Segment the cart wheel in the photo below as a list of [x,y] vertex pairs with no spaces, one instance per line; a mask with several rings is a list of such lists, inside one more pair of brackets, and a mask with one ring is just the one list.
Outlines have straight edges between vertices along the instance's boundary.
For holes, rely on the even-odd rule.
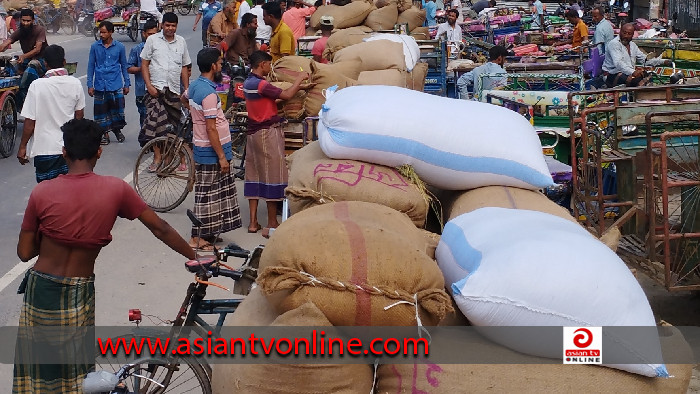
[[71,35],[75,34],[76,30],[76,25],[73,19],[68,15],[64,15],[61,19],[60,23],[62,32],[66,34]]
[[130,39],[135,42],[139,42],[139,27],[138,25],[139,21],[139,17],[138,13],[134,14],[130,18],[127,28],[127,34]]
[[3,100],[0,112],[0,156],[7,157],[11,155],[14,147],[17,128],[17,115],[13,95],[7,94]]

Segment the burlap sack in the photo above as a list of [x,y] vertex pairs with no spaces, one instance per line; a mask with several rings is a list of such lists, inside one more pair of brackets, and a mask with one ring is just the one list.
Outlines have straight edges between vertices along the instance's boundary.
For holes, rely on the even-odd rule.
[[269,81],[282,82],[288,82],[293,83],[300,73],[310,74],[312,71],[311,67],[312,59],[300,56],[284,56],[273,64],[269,77]]
[[398,10],[396,4],[390,4],[372,11],[371,11],[365,20],[364,25],[370,27],[373,31],[390,30],[394,28],[398,18]]
[[422,10],[416,7],[410,7],[398,15],[397,23],[402,24],[407,23],[408,25],[409,31],[412,31],[418,27],[422,26],[426,18],[426,12],[423,8]]
[[6,0],[2,2],[2,6],[4,7],[6,11],[11,10],[9,9],[19,10],[23,8],[27,8],[28,4],[27,0]]
[[396,0],[374,0],[374,4],[376,8],[381,8],[389,5],[393,5],[398,6],[398,1]]
[[350,72],[350,70],[357,70],[361,63],[358,59],[351,59],[346,62],[318,67],[319,63],[314,63],[314,70],[310,81],[315,84],[307,93],[304,103],[305,111],[307,116],[318,116],[322,105],[325,101],[324,90],[332,86],[337,85],[339,89],[357,85],[357,81],[345,76],[340,72]]
[[[297,120],[302,118],[305,116],[304,103],[306,96],[306,90],[299,90],[291,99],[279,101],[277,102],[278,112],[279,115],[287,119]],[[271,82],[271,84],[283,90],[290,88],[293,84],[289,82]]]
[[353,80],[357,80],[362,71],[362,64],[360,58],[348,59],[345,60],[327,64],[316,62],[312,62],[312,73],[315,73],[321,70],[338,74]]
[[402,12],[409,9],[413,6],[413,1],[411,0],[398,0],[398,11],[401,12]]
[[368,27],[363,25],[334,31],[328,39],[322,57],[330,61],[338,51],[346,47],[363,42],[364,39],[369,37],[372,30]]
[[414,37],[417,40],[429,40],[430,36],[428,27],[419,26],[412,30],[411,29],[410,35]]
[[361,25],[373,8],[373,5],[365,1],[356,1],[343,6],[333,5],[325,5],[318,7],[310,19],[310,26],[315,29],[320,29],[320,17],[326,15],[334,17],[334,27],[337,29],[342,29],[351,27]]
[[[373,381],[373,367],[361,364],[326,365],[282,364],[213,364],[212,393],[217,394],[239,393],[264,394],[272,393],[283,394],[301,393],[305,394],[318,393],[370,393]],[[278,317],[271,317],[272,311],[264,296],[254,289],[234,314],[238,326],[330,326],[328,320],[314,304],[307,303]]]
[[428,71],[428,63],[418,62],[411,72],[406,73],[406,87],[413,90],[419,91],[423,91]]
[[407,78],[408,72],[395,69],[389,69],[387,70],[364,71],[359,75],[358,82],[359,85],[379,85],[403,87],[407,87],[406,82],[411,78]]
[[435,260],[435,251],[439,242],[440,238],[440,234],[435,233],[425,230],[421,229],[421,233],[423,234],[427,244],[426,247],[426,253],[431,259]]
[[393,69],[406,70],[406,63],[402,44],[387,40],[375,40],[377,41],[364,42],[347,47],[337,52],[334,57],[333,62],[339,62],[351,59],[361,59],[362,62],[361,71],[371,71]]
[[317,305],[334,326],[408,326],[417,324],[415,301],[423,325],[436,325],[452,308],[450,299],[444,290],[444,279],[436,263],[427,256],[425,238],[406,215],[381,205],[363,202],[340,202],[316,206],[293,215],[279,226],[267,244],[261,258],[258,283],[266,294],[272,295],[281,311],[288,311],[310,301]]
[[490,186],[479,188],[453,195],[444,202],[448,218],[448,221],[459,215],[470,212],[483,207],[497,207],[530,210],[547,213],[577,222],[570,214],[567,210],[550,200],[542,193],[535,191],[503,186]]
[[[380,365],[378,369],[377,393],[406,393],[425,392],[433,394],[470,392],[477,393],[572,393],[576,392],[589,393],[664,393],[683,394],[687,392],[692,373],[693,365],[675,364],[666,364],[671,378],[651,378],[611,368],[591,365],[535,364],[540,360],[547,363],[552,360],[524,355],[486,341],[485,343],[471,347],[467,351],[477,354],[484,352],[502,354],[503,360],[521,356],[523,361],[531,364],[427,364]],[[675,352],[685,352],[681,357],[691,359],[692,355],[690,348],[678,330],[670,326],[670,335],[661,339],[662,346]]]
[[319,204],[342,201],[363,201],[381,204],[407,214],[418,228],[424,225],[428,210],[428,204],[418,188],[392,168],[353,160],[336,160],[328,158],[320,148],[320,144],[316,141],[306,146],[287,158],[289,173],[288,186],[285,190],[292,215]]

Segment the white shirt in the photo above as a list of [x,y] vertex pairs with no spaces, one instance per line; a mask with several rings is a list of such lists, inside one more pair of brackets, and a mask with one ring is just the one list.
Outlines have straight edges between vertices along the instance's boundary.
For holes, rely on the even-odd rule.
[[262,40],[269,41],[271,37],[272,32],[272,28],[263,22],[263,10],[260,5],[256,5],[250,12],[256,15],[257,19],[258,27],[256,31],[256,39],[260,39]]
[[456,24],[454,27],[450,26],[448,22],[445,22],[437,26],[438,27],[436,35],[436,39],[440,37],[441,35],[445,34],[447,42],[456,42],[460,43],[462,39],[462,30],[460,26]]
[[6,24],[5,19],[6,18],[0,15],[0,41],[2,41],[6,40],[8,36]]
[[141,58],[150,61],[149,68],[151,84],[160,91],[166,87],[168,87],[172,93],[180,94],[180,84],[182,68],[191,62],[186,42],[183,37],[176,34],[174,40],[170,42],[166,40],[161,31],[148,37],[141,53]]
[[37,79],[30,85],[21,113],[24,117],[35,121],[34,133],[28,145],[28,154],[30,158],[41,155],[56,155],[62,153],[63,142],[62,125],[74,118],[75,111],[85,109],[85,98],[81,81],[74,77],[66,75]]
[[[250,6],[246,0],[243,0],[240,5],[239,7],[239,11],[237,19],[237,23],[240,28],[241,25],[242,17],[247,13],[251,13],[251,9]],[[262,23],[262,16],[260,16],[258,20],[258,24]]]
[[619,36],[609,42],[606,47],[606,54],[602,69],[610,74],[616,74],[620,73],[630,76],[635,70],[635,62],[643,63],[646,59],[646,56],[637,46],[634,42],[630,42],[630,51],[628,52],[626,47],[621,42]]

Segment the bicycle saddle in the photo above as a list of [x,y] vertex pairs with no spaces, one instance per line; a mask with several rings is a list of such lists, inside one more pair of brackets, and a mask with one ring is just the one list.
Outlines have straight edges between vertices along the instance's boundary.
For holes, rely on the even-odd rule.
[[216,262],[216,256],[203,256],[196,260],[190,260],[185,263],[185,266],[188,271],[192,273],[196,273],[204,269],[209,270],[212,264]]

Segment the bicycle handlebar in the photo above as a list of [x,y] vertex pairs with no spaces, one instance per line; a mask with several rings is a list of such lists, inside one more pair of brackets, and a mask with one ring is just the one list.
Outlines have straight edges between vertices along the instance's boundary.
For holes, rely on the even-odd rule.
[[221,276],[230,278],[236,280],[240,279],[242,277],[242,273],[239,271],[231,270],[222,268],[218,268],[220,269],[213,271],[213,276]]

